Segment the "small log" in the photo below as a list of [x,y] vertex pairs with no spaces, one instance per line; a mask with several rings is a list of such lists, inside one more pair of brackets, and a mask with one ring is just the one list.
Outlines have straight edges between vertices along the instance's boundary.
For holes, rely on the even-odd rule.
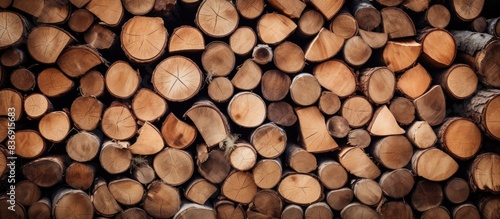
[[398,123],[402,125],[408,125],[412,123],[414,121],[415,117],[415,108],[412,102],[406,98],[402,97],[397,97],[393,99],[392,99],[390,103],[389,108],[390,111],[393,115]]
[[214,209],[213,208],[202,205],[191,203],[184,203],[181,207],[179,211],[174,215],[173,219],[181,219],[200,218],[213,219],[217,219],[217,215]]
[[300,35],[304,37],[311,37],[316,35],[324,25],[325,21],[322,14],[318,11],[314,10],[305,10],[307,11],[303,12],[298,21],[298,30]]
[[169,113],[162,125],[161,129],[161,133],[163,138],[168,146],[174,148],[179,149],[183,149],[189,147],[193,143],[196,138],[197,134],[195,127],[191,125],[184,122],[176,117],[173,113]]
[[159,130],[155,126],[149,122],[145,122],[143,126],[138,130],[138,136],[136,140],[133,144],[128,147],[132,154],[139,155],[151,155],[155,154],[159,152],[163,149],[165,145]]
[[91,12],[108,26],[114,27],[120,24],[124,14],[123,6],[122,1],[118,0],[108,0],[104,2],[100,2],[99,0],[91,0],[86,4],[85,8]]
[[191,178],[194,171],[194,164],[193,159],[190,154],[185,151],[177,149],[171,148],[166,148],[156,155],[153,162],[153,167],[159,178],[164,182],[168,184],[173,186],[177,186],[182,184]]
[[349,188],[344,187],[339,189],[329,191],[326,196],[326,200],[328,204],[333,210],[338,211],[342,210],[342,209],[350,203],[351,203],[354,196],[353,191]]
[[298,119],[291,105],[286,102],[280,101],[276,102],[273,102],[268,105],[267,112],[267,118],[271,121],[279,125],[286,126],[291,126],[296,123],[297,119]]
[[344,207],[340,213],[341,218],[348,219],[378,219],[383,217],[377,212],[373,209],[365,205],[358,202],[354,202]]
[[92,47],[98,49],[108,49],[112,47],[115,43],[116,38],[116,34],[108,28],[103,25],[99,24],[93,24],[89,29],[89,30],[84,33],[84,41]]
[[372,32],[366,31],[359,29],[359,34],[365,42],[366,43],[373,49],[377,49],[381,48],[386,45],[386,44],[388,40],[388,34],[386,33]]
[[305,64],[305,56],[303,50],[297,45],[289,41],[285,41],[277,46],[274,50],[273,60],[276,67],[283,72],[291,74],[300,72],[304,68]]
[[358,128],[362,127],[368,123],[372,117],[373,113],[373,108],[369,101],[365,97],[361,96],[353,96],[346,99],[343,104],[341,110],[340,114],[347,120],[352,128]]
[[204,179],[198,178],[189,183],[189,184],[184,192],[184,196],[189,200],[196,203],[201,205],[205,204],[210,197],[217,191],[217,187],[206,180]]
[[13,71],[10,76],[10,79],[12,86],[21,91],[29,91],[34,89],[36,81],[35,75],[29,70],[24,68],[20,68]]
[[305,52],[305,60],[312,62],[322,62],[335,56],[342,48],[344,44],[344,39],[330,31],[328,29],[322,28],[313,40],[309,43]]
[[265,44],[258,44],[253,48],[252,55],[252,60],[257,63],[261,65],[265,65],[269,63],[273,60],[273,53],[272,49],[269,45]]
[[235,57],[234,53],[229,46],[229,45],[224,42],[220,41],[214,41],[208,44],[207,44],[205,49],[202,54],[201,58],[202,68],[206,71],[208,76],[227,76],[234,69],[235,63]]
[[471,165],[469,173],[470,184],[471,188],[475,191],[489,191],[493,193],[498,193],[500,190],[500,178],[498,172],[500,171],[496,167],[500,161],[500,155],[492,153],[483,153],[476,157]]
[[419,1],[413,0],[404,0],[404,1],[402,4],[404,7],[414,12],[418,12],[416,13],[422,12],[427,9],[429,8],[429,3],[430,5],[431,0],[417,0]]
[[380,186],[385,195],[395,199],[404,197],[410,193],[414,185],[414,178],[410,170],[406,169],[397,169],[392,171],[384,173],[380,178],[379,183]]
[[50,219],[51,217],[51,204],[49,199],[44,197],[35,203],[30,206],[27,212],[27,217],[31,219],[33,218],[44,219]]
[[240,126],[244,127],[253,128],[258,126],[262,124],[266,117],[266,107],[265,103],[260,96],[254,93],[248,92],[241,92],[234,95],[228,105],[227,111],[231,120]]
[[317,79],[312,74],[306,73],[300,73],[294,77],[291,83],[290,88],[290,95],[293,101],[297,104],[301,106],[308,106],[314,104],[319,98],[321,94],[321,86]]
[[163,97],[170,101],[178,102],[188,100],[198,93],[201,87],[203,79],[202,73],[198,66],[191,59],[181,56],[170,56],[158,64],[153,72],[152,83],[156,91]]
[[[226,77],[216,77],[211,80],[208,86],[207,91],[210,98],[211,99],[216,102],[227,102],[233,95],[234,91],[234,87],[232,82]],[[243,77],[244,81],[247,78]]]
[[101,144],[101,139],[95,134],[90,132],[82,131],[78,133],[73,135],[69,139],[66,144],[66,152],[71,159],[80,162],[86,162],[91,160],[96,157],[99,151]]
[[290,204],[286,206],[281,213],[281,218],[298,219],[303,219],[304,217],[304,213],[301,207],[297,205],[293,204]]
[[498,18],[491,18],[487,20],[487,33],[488,33],[496,37],[499,37],[500,35],[500,17],[496,17]]
[[422,45],[413,40],[409,39],[403,39],[405,40],[392,41],[388,41],[382,52],[382,59],[383,64],[387,65],[388,69],[394,72],[399,72],[407,69],[411,67],[417,60],[421,53],[422,49]]
[[8,201],[13,200],[9,197],[11,196],[3,195],[1,196],[0,197],[0,215],[5,216],[12,218],[26,218],[26,213],[25,209],[22,204],[14,200],[13,201],[12,204]]
[[438,206],[440,207],[435,207],[424,212],[421,217],[423,219],[441,218],[446,219],[451,219],[451,217],[450,213],[447,208],[443,206]]
[[208,101],[199,101],[194,104],[186,113],[185,111],[184,117],[188,116],[193,122],[203,138],[206,144],[211,147],[225,140],[230,134],[229,125],[225,116],[214,104]]
[[55,68],[48,68],[43,70],[38,74],[37,79],[37,83],[38,87],[42,93],[48,97],[56,97],[61,96],[69,92],[74,86],[74,82],[65,75],[59,70]]
[[424,212],[435,207],[437,207],[442,203],[443,199],[443,192],[441,187],[439,183],[426,180],[421,180],[415,184],[415,187],[412,193],[411,200],[411,204],[415,210],[420,212]]
[[129,169],[132,161],[132,155],[130,151],[125,148],[129,142],[119,142],[107,141],[102,144],[102,147],[99,156],[99,161],[103,169],[107,172],[111,174],[117,174],[122,173]]
[[46,150],[46,144],[40,133],[34,130],[17,130],[15,133],[15,149],[14,151],[16,155],[22,158],[31,159],[36,158],[42,155]]
[[205,49],[205,42],[202,34],[199,29],[194,27],[185,25],[175,28],[169,40],[168,47],[168,52],[171,53],[182,52],[186,52],[201,51]]
[[117,61],[112,64],[108,69],[105,75],[105,82],[106,88],[110,94],[117,98],[126,99],[132,96],[137,90],[140,83],[140,75],[138,70],[134,70],[127,62],[121,61]]
[[121,140],[126,140],[132,138],[137,131],[137,126],[135,118],[131,112],[128,107],[121,103],[113,102],[104,112],[102,116],[101,125],[102,130],[106,136],[112,139]]
[[446,185],[444,187],[444,194],[447,199],[448,200],[452,203],[455,204],[459,204],[464,202],[468,199],[470,191],[469,184],[467,181],[461,178],[454,177],[447,181]]
[[469,29],[470,30],[473,32],[477,32],[482,33],[486,32],[487,28],[487,21],[485,17],[484,16],[480,16],[476,18],[471,22]]
[[[3,49],[7,48],[11,46],[15,46],[21,43],[26,39],[28,29],[26,28],[28,24],[26,18],[19,14],[14,12],[2,11],[0,14],[0,22],[4,24],[3,28],[4,34],[8,34],[8,37],[1,36],[3,37],[0,43],[0,48]],[[21,2],[20,0],[15,2]]]
[[14,0],[4,0],[0,2],[0,7],[2,8],[6,8],[10,6],[11,6],[11,5],[13,1]]
[[499,213],[497,209],[500,207],[500,198],[493,196],[488,196],[481,198],[478,203],[478,206],[481,213],[482,218],[487,219],[492,219],[497,218],[499,217]]
[[439,129],[438,135],[440,144],[444,151],[455,158],[461,160],[467,160],[473,158],[478,151],[481,147],[482,143],[482,136],[481,132],[479,128],[473,121],[460,117],[448,117]]
[[358,179],[360,180],[355,180],[351,183],[351,187],[354,193],[354,195],[357,199],[360,202],[369,206],[374,206],[376,205],[382,200],[383,194],[382,190],[378,183],[371,179]]
[[[162,16],[168,17],[171,16],[172,13],[176,13],[177,11],[176,7],[177,1],[175,0],[155,0],[153,8],[152,14],[159,17]],[[200,0],[195,0],[195,2],[190,2],[193,4]]]
[[291,34],[297,27],[294,21],[287,17],[283,15],[276,13],[268,13],[260,17],[256,27],[257,33],[260,40],[264,43],[273,45],[277,44],[281,42]]
[[318,107],[322,113],[326,114],[327,115],[333,115],[338,112],[341,106],[341,103],[339,98],[335,93],[328,91],[323,91],[319,99],[318,103]]
[[372,54],[372,50],[370,46],[359,36],[353,36],[345,41],[345,44],[343,50],[344,58],[347,63],[354,67],[359,67],[365,64],[369,59]]
[[261,81],[261,90],[263,98],[269,101],[279,101],[285,98],[289,91],[291,83],[291,78],[284,73],[278,70],[270,70],[265,72],[262,76]]
[[455,13],[455,14],[460,20],[465,21],[470,21],[474,19],[479,16],[483,8],[484,4],[485,1],[483,0],[476,1],[468,3],[468,2],[461,1],[457,0],[452,0],[450,3],[452,9]]
[[237,142],[239,143],[235,143],[234,147],[228,156],[229,162],[233,168],[239,171],[247,171],[253,168],[255,165],[257,161],[257,153],[254,147],[250,144],[246,142]]
[[92,194],[92,201],[95,210],[97,214],[104,216],[113,216],[122,210],[121,206],[117,202],[113,196],[110,192],[107,184],[104,179],[98,178],[94,184],[93,190],[91,194]]
[[51,187],[58,183],[62,178],[66,168],[64,163],[62,157],[50,156],[46,156],[48,157],[39,158],[23,165],[22,169],[22,173],[24,177],[39,186],[45,188]]
[[304,108],[294,108],[297,115],[299,122],[301,137],[302,142],[305,150],[312,153],[316,153],[330,151],[338,149],[338,145],[335,141],[329,134],[326,126],[324,117],[316,106],[312,106]]
[[124,0],[123,3],[124,8],[130,13],[133,15],[144,15],[152,11],[152,10],[155,5],[155,0]]
[[381,13],[383,28],[384,32],[388,34],[388,39],[394,39],[407,37],[411,37],[416,35],[415,25],[409,16],[402,9],[395,7],[388,7],[381,10],[380,15]]
[[456,41],[457,49],[462,52],[457,54],[457,58],[477,70],[477,73],[483,83],[495,87],[500,87],[500,80],[496,75],[499,59],[497,54],[492,51],[497,51],[500,45],[500,41],[494,40],[492,35],[467,31],[450,31]]
[[253,131],[250,137],[250,142],[254,147],[258,154],[266,158],[275,158],[281,155],[285,150],[287,142],[287,136],[285,131],[281,128],[273,123],[267,123],[260,126]]
[[323,193],[323,189],[320,183],[316,178],[312,176],[307,174],[297,173],[289,173],[283,177],[277,189],[280,194],[284,200],[290,203],[301,205],[310,205],[310,204],[318,201],[321,197]]
[[98,71],[94,70],[91,70],[81,77],[79,82],[79,90],[83,97],[84,96],[90,96],[97,97],[101,96],[104,92],[105,88],[105,83],[103,75]]
[[332,116],[327,120],[326,124],[329,134],[333,137],[338,138],[342,138],[346,137],[351,129],[350,130],[349,124],[347,120],[341,116]]
[[121,178],[123,179],[114,180],[109,182],[108,187],[110,192],[117,202],[124,205],[129,206],[135,205],[141,201],[144,195],[145,191],[142,185],[138,182],[132,179],[128,178]]
[[428,8],[425,12],[422,19],[421,18],[422,22],[425,26],[430,26],[436,28],[443,28],[447,27],[450,22],[451,16],[451,14],[447,7],[441,4],[434,4]]
[[364,152],[361,148],[351,147],[345,147],[339,152],[338,156],[340,164],[350,173],[358,177],[370,179],[375,179],[381,174],[380,170],[368,156]]
[[307,5],[303,2],[299,0],[267,0],[268,3],[277,10],[283,14],[293,19],[294,18],[299,18],[301,15],[306,6]]
[[55,192],[54,197],[52,201],[52,215],[56,218],[60,218],[67,217],[83,219],[89,219],[93,218],[93,214],[94,210],[91,200],[88,194],[80,190],[69,189],[67,188],[62,188]]
[[351,2],[351,11],[355,18],[358,23],[359,27],[360,28],[367,31],[371,31],[380,25],[382,21],[381,15],[380,11],[375,8],[368,0],[356,0]]
[[282,172],[282,167],[280,159],[260,159],[254,167],[252,171],[253,178],[255,183],[259,188],[264,189],[271,189],[275,187],[281,180]]
[[89,29],[94,21],[94,16],[91,12],[86,9],[79,9],[72,12],[69,18],[68,23],[69,28],[75,32],[80,33],[82,33]]
[[15,90],[9,88],[5,88],[0,90],[0,115],[5,116],[12,115],[12,109],[10,111],[9,108],[13,108],[14,108],[15,114],[13,117],[15,121],[17,121],[21,119],[23,108],[23,98],[19,92]]
[[[168,108],[167,102],[156,93],[146,88],[141,88],[137,92],[132,100],[131,108],[134,114],[139,120],[149,122],[153,122],[160,119],[166,112]],[[121,77],[125,77],[124,73],[123,71]]]
[[133,208],[129,208],[123,211],[116,215],[115,219],[133,219],[131,218],[138,219],[147,219],[148,217],[148,215],[142,208],[134,207]]
[[413,100],[417,113],[421,119],[429,123],[429,125],[434,126],[439,125],[444,119],[446,115],[446,103],[444,94],[442,89],[440,85],[436,85],[431,87],[427,92],[414,100]]
[[458,169],[458,165],[456,161],[447,154],[440,150],[436,148],[430,148],[423,150],[419,150],[415,152],[412,158],[412,169],[415,174],[429,180],[436,181],[442,181],[446,180],[452,176]]
[[[345,10],[341,10],[333,19],[330,24],[329,28],[332,32],[345,39],[348,39],[358,34],[358,24],[355,18],[351,15],[349,11]],[[362,35],[363,39],[365,38]]]
[[223,182],[231,171],[231,165],[227,160],[222,150],[214,149],[208,153],[208,157],[204,160],[200,160],[200,156],[197,156],[197,164],[198,168],[197,169],[200,175],[202,176],[210,182],[216,184]]
[[63,111],[55,111],[47,114],[42,117],[38,125],[38,129],[43,137],[51,142],[58,143],[64,140],[68,134],[71,128],[71,123],[69,117],[67,113]]
[[3,66],[8,67],[15,67],[21,65],[25,60],[25,54],[26,54],[24,50],[19,49],[15,47],[12,47],[3,52],[1,58],[0,57],[0,62]]
[[287,165],[295,171],[299,173],[308,173],[313,171],[318,168],[317,167],[317,161],[314,155],[311,153],[301,148],[297,145],[293,144],[287,146],[286,153],[286,157]]
[[347,171],[337,162],[333,160],[329,159],[325,160],[321,160],[319,163],[317,170],[318,177],[321,182],[325,187],[326,188],[332,190],[339,189],[345,185],[347,183],[348,177]]
[[396,86],[398,91],[399,91],[408,98],[413,99],[417,98],[424,94],[430,87],[432,81],[432,77],[424,67],[418,63],[414,66],[404,72],[397,80]]
[[[245,26],[244,26],[237,28],[229,38],[229,44],[231,48],[232,51],[236,54],[240,56],[245,56],[249,54],[257,44],[257,36],[253,29],[251,27]],[[255,0],[252,2],[263,2],[263,0]],[[245,4],[250,1],[242,1],[244,2],[239,4]],[[239,3],[239,1],[237,1],[237,8]],[[239,13],[243,16],[244,16],[241,12]],[[254,3],[257,4],[259,3]]]
[[383,218],[392,219],[410,219],[414,218],[414,213],[413,215],[412,209],[409,204],[403,202],[395,201],[390,201],[392,202],[387,202],[383,204],[380,210],[380,214],[382,214]]
[[376,104],[383,104],[389,102],[393,97],[396,85],[396,79],[393,72],[387,68],[383,67],[377,67],[375,68],[370,68],[362,70],[360,74],[360,85],[361,89],[365,95],[371,101]]
[[[238,25],[239,19],[238,13],[235,7],[231,2],[220,0],[209,0],[201,2],[201,3],[196,14],[195,22],[202,32],[209,36],[216,38],[221,38],[230,35],[236,29]],[[212,8],[219,8],[225,10],[219,11],[221,10],[216,11]]]
[[305,211],[305,218],[333,218],[334,215],[331,209],[328,205],[327,203],[323,202],[317,202],[319,203],[315,203],[308,206]]
[[468,204],[463,204],[455,207],[452,212],[452,217],[456,219],[479,219],[481,218],[481,214],[477,208],[476,206],[466,203]]
[[27,180],[23,180],[16,184],[15,187],[16,202],[23,205],[24,206],[28,207],[32,205],[38,201],[41,197],[41,191],[39,187],[35,184],[32,182]]
[[387,107],[388,106],[384,105],[375,110],[372,119],[368,125],[367,129],[372,135],[377,136],[385,136],[403,134],[405,133],[405,130],[400,127],[397,122],[393,115]]
[[329,60],[317,65],[313,70],[313,73],[322,87],[332,92],[341,98],[349,96],[356,91],[356,78],[352,70],[343,62],[344,61],[332,59],[334,60]]
[[236,73],[231,80],[231,82],[234,86],[235,87],[241,90],[252,90],[256,88],[259,84],[261,81],[262,75],[262,71],[260,67],[253,60],[249,59],[248,59],[244,61],[242,65],[238,67]]
[[215,203],[215,207],[217,214],[217,216],[221,219],[244,219],[247,217],[246,216],[245,212],[240,204],[236,205],[232,202],[227,200],[220,200]]
[[251,202],[257,192],[257,187],[253,179],[252,173],[247,172],[235,171],[230,173],[224,181],[221,188],[221,193],[230,200],[238,203],[247,204]]
[[139,164],[133,164],[131,165],[135,168],[132,170],[132,174],[133,178],[139,182],[144,185],[147,185],[156,179],[156,174],[154,170],[149,163],[149,161],[142,161],[144,162],[139,162]]
[[[28,51],[33,59],[39,62],[46,64],[50,64],[55,63],[57,59],[65,47],[75,40],[68,32],[67,32],[60,28],[47,25],[49,26],[39,26],[32,29],[28,37],[27,41],[27,45]],[[49,53],[43,48],[51,48],[51,52]]]
[[157,17],[151,17],[135,16],[129,20],[123,25],[121,35],[120,37],[122,49],[130,60],[139,63],[148,63],[157,60],[164,53],[167,43],[168,33],[161,18]]
[[406,136],[412,143],[415,147],[422,149],[424,149],[432,147],[437,142],[437,138],[436,134],[430,125],[425,121],[417,121],[411,125],[407,130]]
[[283,201],[279,195],[275,190],[259,190],[255,195],[247,210],[247,218],[265,218],[267,217],[272,218],[277,218],[281,215],[283,207]]
[[164,218],[168,218],[174,216],[180,209],[181,205],[181,201],[180,194],[177,188],[170,186],[165,183],[158,180],[153,182],[148,185],[146,195],[142,203],[144,209],[148,215],[155,217]]
[[60,69],[68,76],[73,78],[78,77],[83,75],[91,69],[100,64],[105,62],[105,61],[98,52],[94,49],[84,45],[76,46],[69,47],[63,51],[57,60],[57,63]]
[[394,135],[385,137],[379,140],[374,143],[373,148],[372,154],[376,161],[383,165],[385,167],[389,169],[396,169],[401,168],[407,165],[411,159],[413,154],[413,150],[412,146],[410,142],[407,138],[402,135]]
[[236,0],[236,8],[239,13],[243,18],[250,19],[254,19],[258,17],[263,13],[265,4],[263,0]]
[[369,132],[364,129],[352,129],[348,134],[347,139],[347,143],[352,146],[356,147],[365,148],[369,146],[371,142],[371,137],[369,133]]
[[[453,63],[457,50],[455,41],[452,35],[448,31],[441,29],[429,29],[422,31],[418,37],[419,42],[422,44],[422,60],[429,65],[433,67],[440,68],[448,67]],[[435,49],[437,45],[439,45],[439,49]]]
[[91,187],[92,183],[94,182],[95,174],[95,168],[89,164],[83,163],[75,162],[68,166],[66,170],[65,175],[65,181],[68,185],[69,186],[75,189],[86,190]]
[[498,114],[498,110],[500,105],[500,90],[490,89],[486,89],[484,90],[480,90],[473,96],[465,101],[464,102],[460,113],[476,122],[476,123],[486,135],[493,139],[500,140],[500,126],[497,125],[496,118]]
[[103,104],[96,98],[88,96],[83,96],[75,99],[71,105],[70,112],[70,116],[76,127],[82,130],[90,131],[95,129],[100,121],[103,110]]
[[435,81],[442,86],[442,87],[450,98],[461,100],[466,99],[472,96],[476,92],[478,82],[478,78],[474,70],[469,66],[465,64],[456,64],[443,71],[435,75]]

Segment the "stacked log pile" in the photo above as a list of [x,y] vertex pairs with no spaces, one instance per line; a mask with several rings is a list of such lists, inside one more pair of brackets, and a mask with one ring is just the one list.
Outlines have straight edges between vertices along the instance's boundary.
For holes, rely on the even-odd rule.
[[83,0],[0,0],[0,176],[0,218],[232,218],[387,218],[408,219],[417,218],[500,219],[500,52],[500,4],[493,0],[375,0]]

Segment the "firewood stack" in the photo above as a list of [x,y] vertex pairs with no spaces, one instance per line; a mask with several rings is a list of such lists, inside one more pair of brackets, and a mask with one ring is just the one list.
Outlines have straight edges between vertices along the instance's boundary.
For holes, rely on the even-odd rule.
[[381,218],[410,219],[415,218],[500,219],[500,53],[500,4],[493,0],[375,0],[0,0],[0,143],[0,173],[2,177],[0,201],[0,218],[177,218],[219,218],[223,219],[266,218]]

